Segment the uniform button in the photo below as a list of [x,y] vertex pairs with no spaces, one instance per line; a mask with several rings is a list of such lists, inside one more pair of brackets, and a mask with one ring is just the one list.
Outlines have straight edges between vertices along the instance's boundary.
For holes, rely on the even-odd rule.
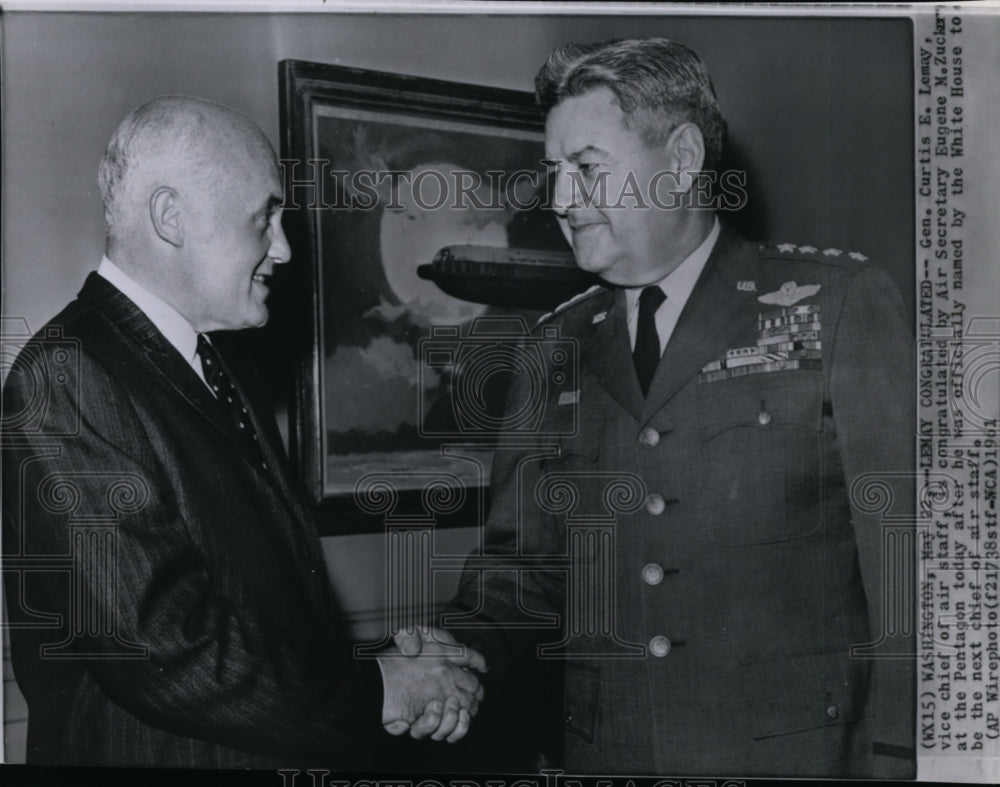
[[647,497],[645,504],[645,507],[648,513],[652,515],[659,515],[665,510],[665,502],[663,497],[658,494],[652,494]]
[[650,563],[643,567],[642,572],[642,577],[643,581],[652,586],[660,584],[665,576],[662,567],[654,563]]
[[649,647],[651,653],[656,657],[662,658],[669,654],[671,647],[671,641],[666,637],[661,635],[657,635],[650,640]]
[[826,709],[826,715],[831,719],[837,719],[839,716],[839,707],[834,704],[830,704]]
[[640,444],[648,448],[656,447],[660,440],[660,435],[658,431],[650,427],[646,427],[639,433],[639,440]]
[[565,718],[565,722],[566,726],[571,726],[574,720],[572,714],[567,714]]
[[757,419],[760,424],[764,426],[768,425],[771,422],[772,418],[771,414],[767,411],[761,411],[758,415]]

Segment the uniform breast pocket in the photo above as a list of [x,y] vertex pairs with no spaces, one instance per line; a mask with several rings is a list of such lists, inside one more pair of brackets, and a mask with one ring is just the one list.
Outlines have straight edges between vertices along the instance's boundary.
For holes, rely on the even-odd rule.
[[720,545],[735,547],[776,542],[805,537],[819,529],[820,517],[816,515],[816,504],[822,494],[823,377],[821,371],[801,370],[747,375],[720,381],[699,383],[699,431],[701,442],[701,498],[707,530]]
[[850,657],[845,651],[794,656],[742,666],[741,693],[745,694],[743,704],[748,710],[748,731],[757,741],[805,732],[824,727],[842,726],[858,720],[864,714],[870,679],[870,664]]

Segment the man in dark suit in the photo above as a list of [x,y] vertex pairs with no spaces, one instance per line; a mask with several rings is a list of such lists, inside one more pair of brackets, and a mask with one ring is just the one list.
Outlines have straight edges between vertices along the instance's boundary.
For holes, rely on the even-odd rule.
[[[483,650],[495,681],[514,680],[533,660],[564,662],[565,766],[571,772],[806,776],[913,777],[915,768],[912,569],[913,347],[900,298],[887,275],[857,252],[806,245],[749,243],[705,208],[696,172],[713,170],[720,162],[724,125],[706,67],[694,52],[672,41],[654,39],[558,48],[536,77],[537,96],[547,113],[546,154],[554,169],[554,208],[579,265],[605,281],[543,319],[536,338],[545,358],[544,420],[533,444],[497,449],[483,550],[495,565],[476,559],[465,573],[450,621],[454,634]],[[556,373],[567,364],[543,343],[557,335],[578,347],[578,375]],[[534,396],[526,376],[510,395],[511,412],[522,412]],[[563,622],[559,634],[544,626],[553,613]]]
[[28,343],[11,369],[4,392],[3,481],[4,567],[15,673],[29,706],[27,762],[49,764],[244,767],[320,765],[339,768],[372,766],[369,756],[380,728],[454,740],[464,735],[482,692],[469,668],[479,664],[476,654],[450,656],[432,643],[425,662],[384,654],[376,660],[355,660],[340,631],[317,533],[290,476],[274,420],[259,406],[256,383],[225,352],[225,333],[265,324],[270,275],[291,256],[281,225],[282,187],[273,150],[260,129],[237,111],[187,97],[159,97],[134,110],[114,133],[99,170],[108,231],[106,255],[74,301]]

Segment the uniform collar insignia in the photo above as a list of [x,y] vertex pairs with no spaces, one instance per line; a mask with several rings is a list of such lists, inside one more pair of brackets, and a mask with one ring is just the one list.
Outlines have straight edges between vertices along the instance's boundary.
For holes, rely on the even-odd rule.
[[779,305],[785,307],[790,306],[806,298],[816,294],[820,289],[822,285],[797,285],[795,281],[784,282],[777,291],[759,296],[758,299],[761,303]]

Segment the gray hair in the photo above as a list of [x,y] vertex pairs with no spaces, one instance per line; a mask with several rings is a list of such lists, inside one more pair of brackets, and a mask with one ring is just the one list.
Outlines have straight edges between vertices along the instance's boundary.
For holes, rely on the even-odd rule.
[[701,131],[705,144],[705,169],[716,168],[721,160],[726,124],[721,115],[713,86],[706,65],[694,51],[683,45],[665,38],[617,40],[588,44],[564,44],[553,51],[535,77],[536,100],[546,113],[563,100],[603,87],[612,91],[630,126],[634,122],[646,144],[662,144],[680,123],[693,122]]
[[186,96],[161,96],[144,103],[132,111],[116,129],[100,162],[98,170],[98,183],[109,235],[116,235],[116,229],[128,225],[138,211],[146,211],[144,195],[135,192],[145,184],[149,185],[150,178],[161,177],[175,179],[179,176],[199,186],[209,183],[215,175],[217,165],[212,154],[212,136],[208,131],[211,114],[220,110],[232,111],[214,103]]

